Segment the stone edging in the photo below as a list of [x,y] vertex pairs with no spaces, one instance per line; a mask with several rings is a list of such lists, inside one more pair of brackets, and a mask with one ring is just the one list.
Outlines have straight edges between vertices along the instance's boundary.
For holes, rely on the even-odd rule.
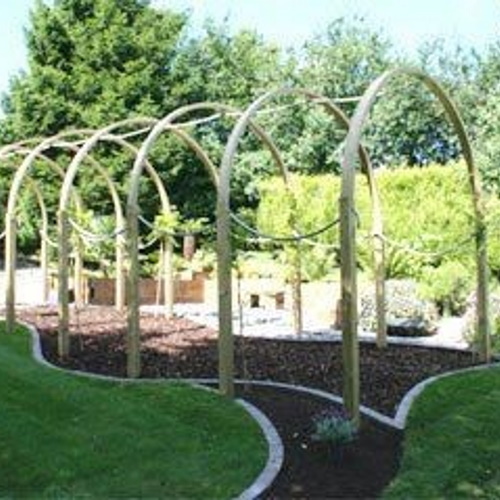
[[269,488],[280,471],[284,460],[284,447],[281,439],[276,429],[269,419],[259,409],[242,399],[237,400],[259,424],[268,442],[269,454],[267,462],[263,470],[250,486],[242,493],[237,498],[237,500],[250,500],[257,499],[263,492]]
[[[283,444],[274,426],[262,412],[249,403],[243,400],[237,400],[259,424],[267,440],[269,449],[269,455],[266,465],[253,484],[240,495],[236,500],[251,500],[256,498],[270,486],[281,469],[284,458],[284,451]],[[394,419],[368,407],[361,405],[360,410],[363,414],[381,423],[402,431],[406,426],[408,416],[413,403],[428,386],[443,378],[459,374],[500,367],[500,361],[491,364],[479,365],[443,373],[428,378],[413,386],[405,395],[399,405]],[[39,336],[37,331],[31,324],[21,323],[30,330],[33,339],[32,352],[35,360],[47,367],[77,375],[97,379],[125,382],[164,382],[170,379],[129,379],[95,374],[74,370],[69,371],[48,362],[42,354]],[[302,386],[270,381],[238,380],[234,381],[239,384],[249,384],[293,390],[322,398],[338,404],[343,404],[343,397],[322,390]],[[200,384],[217,383],[218,379],[174,379],[202,387]],[[437,346],[433,348],[441,348]]]
[[[500,362],[485,365],[479,365],[443,373],[425,379],[414,386],[406,393],[398,407],[395,417],[390,417],[383,414],[366,406],[360,405],[360,411],[361,413],[381,423],[402,431],[406,426],[407,419],[410,409],[414,402],[426,387],[439,380],[453,375],[495,368],[500,369]],[[249,384],[259,386],[280,388],[304,393],[331,401],[337,404],[343,404],[343,397],[322,390],[299,385],[294,385],[280,382],[236,379],[234,383],[243,384]],[[219,379],[186,379],[189,383],[212,384],[217,383]]]
[[[276,429],[270,420],[257,407],[242,399],[235,400],[250,416],[259,425],[268,445],[268,458],[266,464],[261,472],[251,485],[238,496],[236,500],[252,500],[258,498],[272,483],[280,471],[284,460],[284,447],[281,439]],[[37,329],[33,326],[27,323],[19,322],[30,331],[32,339],[32,355],[36,362],[48,368],[69,374],[99,380],[134,383],[164,383],[173,379],[127,379],[119,377],[108,376],[75,370],[67,370],[51,363],[43,356],[39,335]],[[209,390],[209,388],[201,386],[201,380],[175,379],[175,381],[183,381],[202,389]]]

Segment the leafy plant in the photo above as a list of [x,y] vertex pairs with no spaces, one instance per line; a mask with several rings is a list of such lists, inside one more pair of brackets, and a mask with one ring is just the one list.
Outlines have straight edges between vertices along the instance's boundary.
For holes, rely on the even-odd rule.
[[[418,287],[415,281],[409,280],[388,280],[386,283],[386,314],[387,320],[408,319],[420,320],[424,322],[428,332],[432,331],[438,316],[436,308],[432,302],[423,298],[419,293]],[[370,287],[363,290],[360,295],[360,300],[361,304],[359,318],[360,327],[368,331],[374,331],[376,328],[376,307],[374,286],[370,285]]]
[[496,317],[493,322],[491,336],[491,348],[493,353],[498,354],[500,353],[500,317]]
[[[481,342],[480,336],[477,330],[476,317],[476,296],[474,292],[467,298],[467,309],[464,316],[465,322],[465,331],[464,336],[469,344],[474,350],[478,349]],[[500,295],[497,293],[492,293],[489,298],[489,306],[491,322],[491,338],[490,336],[492,354],[500,355]]]
[[465,311],[467,299],[473,287],[473,276],[471,272],[471,266],[467,267],[460,262],[456,261],[449,261],[436,268],[428,269],[423,275],[423,282],[421,288],[423,297],[433,301],[438,308],[440,314],[461,316]]
[[187,270],[196,273],[198,272],[211,273],[216,269],[217,263],[217,256],[214,250],[209,248],[201,248],[196,250],[191,260],[185,259],[182,255],[178,254],[174,255],[174,266],[177,271],[182,271]]
[[238,267],[243,278],[269,278],[273,277],[279,279],[284,278],[285,274],[284,268],[280,263],[275,260],[270,252],[263,252],[249,251],[238,254]]
[[180,226],[180,215],[178,211],[173,206],[170,212],[163,212],[155,217],[154,223],[154,227],[153,232],[160,236],[166,235],[173,236],[175,232]]
[[198,218],[195,218],[183,220],[180,224],[180,229],[184,232],[188,234],[196,234],[202,232],[202,231],[209,221],[207,217],[202,217]]
[[357,438],[357,428],[352,419],[350,419],[344,408],[333,407],[316,415],[313,420],[314,427],[314,431],[311,437],[315,441],[324,442],[336,447],[351,443]]

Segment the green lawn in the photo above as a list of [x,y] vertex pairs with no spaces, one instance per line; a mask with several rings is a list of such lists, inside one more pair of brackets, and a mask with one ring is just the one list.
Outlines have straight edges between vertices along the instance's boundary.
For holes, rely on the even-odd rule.
[[384,499],[500,499],[500,368],[490,370],[469,373],[446,378],[432,385],[419,397],[411,411],[406,436],[404,454],[400,472],[386,492]]
[[6,335],[0,323],[0,497],[101,498],[230,498],[244,490],[262,469],[267,457],[267,446],[258,426],[239,406],[215,394],[178,383],[122,383],[94,380],[55,371],[37,364],[30,356],[31,342],[27,331],[19,326],[14,335]]

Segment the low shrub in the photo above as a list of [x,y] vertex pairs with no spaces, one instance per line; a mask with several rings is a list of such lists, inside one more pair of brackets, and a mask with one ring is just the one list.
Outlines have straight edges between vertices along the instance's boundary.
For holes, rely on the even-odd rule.
[[[438,313],[436,308],[432,302],[427,300],[423,299],[419,293],[417,283],[411,280],[388,280],[386,283],[386,317],[389,324],[392,320],[404,319],[419,320],[425,326],[422,330],[429,334],[435,333],[435,323],[438,318]],[[369,288],[365,288],[360,295],[360,303],[359,324],[362,329],[368,331],[376,331],[376,304],[374,287],[372,284]]]
[[[476,309],[476,294],[474,293],[469,296],[467,303],[467,309],[464,316],[465,322],[465,338],[473,350],[479,350],[480,338],[477,328],[476,320],[477,316]],[[491,322],[491,345],[492,351],[496,356],[500,355],[500,294],[496,293],[489,296],[489,310]]]
[[433,301],[436,305],[440,315],[453,316],[462,316],[465,312],[467,304],[467,300],[470,295],[473,288],[474,277],[471,273],[471,266],[466,266],[462,263],[457,261],[449,261],[436,268],[429,268],[423,275],[420,290],[424,298]]
[[335,448],[351,443],[357,438],[357,428],[354,422],[343,408],[333,407],[320,413],[313,418],[314,431],[311,437],[313,441],[323,442]]

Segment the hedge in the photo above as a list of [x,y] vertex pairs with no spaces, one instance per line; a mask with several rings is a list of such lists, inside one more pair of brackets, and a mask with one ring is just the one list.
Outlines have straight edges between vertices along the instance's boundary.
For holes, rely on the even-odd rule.
[[[386,251],[387,278],[412,278],[424,281],[434,271],[450,262],[459,264],[467,275],[463,280],[469,282],[474,272],[474,223],[470,189],[465,165],[461,162],[444,166],[432,165],[420,168],[380,169],[376,174],[376,181],[381,195],[384,224],[384,234],[387,240]],[[338,219],[338,200],[340,189],[340,178],[333,175],[307,176],[293,175],[288,193],[281,178],[270,178],[260,183],[260,203],[256,212],[257,225],[260,231],[281,236],[292,233],[294,229],[305,235]],[[338,261],[338,224],[315,238],[315,247],[308,238],[302,246],[305,261],[313,269],[310,279],[322,278]],[[358,263],[361,270],[372,271],[371,214],[370,199],[365,176],[358,175],[356,185],[356,208],[359,219],[358,242]],[[494,274],[500,277],[500,243],[498,223],[500,212],[500,201],[491,196],[486,199],[490,237],[489,242],[489,263]],[[293,220],[296,228],[290,228],[289,220]]]

